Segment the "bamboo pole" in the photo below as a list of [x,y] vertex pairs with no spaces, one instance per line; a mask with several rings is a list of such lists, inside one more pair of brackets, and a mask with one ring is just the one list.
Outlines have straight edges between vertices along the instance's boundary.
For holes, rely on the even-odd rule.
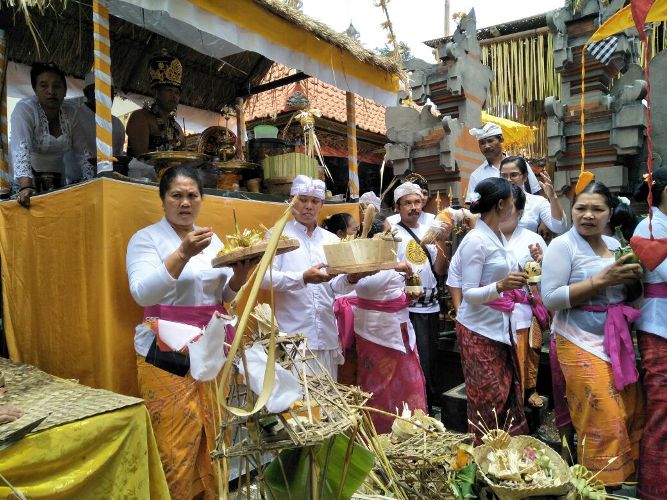
[[235,105],[237,113],[237,119],[236,123],[237,129],[237,155],[240,160],[245,160],[245,151],[246,129],[245,117],[244,108],[244,101],[243,97],[237,97],[235,100]]
[[356,120],[355,97],[354,93],[347,91],[346,96],[347,122],[347,137],[348,159],[348,183],[350,198],[355,199],[359,199],[359,185],[358,162],[357,149],[356,126]]
[[94,56],[95,88],[96,114],[96,129],[97,173],[113,171],[113,154],[112,143],[111,86],[109,12],[106,6],[99,0],[93,0]]
[[8,156],[9,158],[8,141],[8,127],[7,104],[7,35],[5,30],[0,29],[0,134],[1,138],[0,159],[0,194],[6,194],[10,192],[12,180],[9,171]]

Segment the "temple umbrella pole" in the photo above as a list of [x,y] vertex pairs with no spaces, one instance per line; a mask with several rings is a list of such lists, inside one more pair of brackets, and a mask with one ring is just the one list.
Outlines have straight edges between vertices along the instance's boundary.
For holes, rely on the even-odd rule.
[[12,180],[9,171],[8,157],[9,153],[8,148],[8,132],[7,99],[7,35],[4,29],[0,29],[0,132],[1,138],[0,161],[0,194],[6,194],[10,192]]
[[246,127],[244,109],[244,101],[243,97],[237,97],[235,100],[235,105],[237,113],[237,140],[238,158],[241,160],[245,160],[245,151],[246,131]]
[[113,151],[112,146],[111,83],[109,13],[107,7],[99,0],[93,0],[94,54],[95,89],[96,113],[96,140],[97,174],[113,171]]
[[356,126],[355,97],[354,93],[347,91],[346,96],[347,122],[347,137],[348,159],[348,187],[350,199],[359,199],[359,185],[358,164],[357,149]]

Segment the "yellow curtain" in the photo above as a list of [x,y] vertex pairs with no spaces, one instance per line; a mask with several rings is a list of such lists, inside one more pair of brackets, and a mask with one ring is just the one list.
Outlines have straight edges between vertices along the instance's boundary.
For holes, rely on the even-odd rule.
[[[131,236],[138,230],[158,221],[163,216],[157,188],[109,179],[98,179],[91,182],[34,198],[28,211],[14,202],[0,203],[0,255],[2,270],[4,325],[10,356],[14,360],[30,364],[59,377],[75,379],[83,384],[134,396],[138,395],[133,337],[135,326],[142,320],[142,310],[130,296],[125,266],[126,247]],[[234,210],[240,228],[264,226],[271,227],[284,210],[285,204],[206,196],[197,225],[210,225],[220,237],[233,232],[233,216]],[[337,204],[324,206],[321,217],[337,212],[349,212],[358,220],[358,204]]]
[[[102,499],[169,499],[169,493],[146,407],[141,404],[85,419],[28,435],[14,445],[0,452],[1,474],[28,498],[95,500]],[[4,483],[0,483],[0,498],[10,498],[11,490]]]

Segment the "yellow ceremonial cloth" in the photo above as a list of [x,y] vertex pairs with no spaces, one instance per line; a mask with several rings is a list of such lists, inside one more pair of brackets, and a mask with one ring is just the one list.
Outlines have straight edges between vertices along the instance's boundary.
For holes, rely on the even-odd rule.
[[[635,27],[630,4],[618,11],[603,23],[593,34],[587,43],[599,41],[616,34],[624,30]],[[650,9],[646,18],[646,23],[655,22],[659,22],[667,20],[667,0],[656,0]]]
[[[28,498],[93,500],[106,499],[166,499],[170,498],[147,411],[144,405],[136,405],[119,410],[98,415],[29,435],[7,449],[0,451],[0,471],[7,480]],[[11,491],[5,484],[0,484],[0,498],[9,498]]]
[[[143,311],[130,296],[126,272],[125,257],[128,241],[136,231],[160,220],[163,215],[157,187],[103,178],[33,198],[28,211],[16,202],[0,202],[0,255],[2,274],[4,326],[11,359],[36,366],[46,372],[64,378],[71,378],[91,387],[104,388],[122,394],[138,396],[136,361],[133,340],[135,326],[142,321]],[[233,231],[235,212],[239,228],[271,227],[285,210],[286,204],[226,198],[206,194],[197,225],[210,226],[222,239]],[[321,219],[334,212],[347,212],[359,220],[358,204],[335,204],[323,206]]]

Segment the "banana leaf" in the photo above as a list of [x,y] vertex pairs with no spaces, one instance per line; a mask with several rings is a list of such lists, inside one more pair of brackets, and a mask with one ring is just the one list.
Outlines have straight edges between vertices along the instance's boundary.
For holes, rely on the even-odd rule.
[[[264,472],[267,494],[269,498],[277,500],[291,499],[316,500],[325,500],[350,499],[352,495],[362,484],[374,466],[374,454],[355,442],[352,447],[348,458],[349,438],[341,433],[324,441],[321,445],[282,451],[267,467]],[[321,490],[313,497],[313,482]],[[314,482],[311,474],[318,474]]]

